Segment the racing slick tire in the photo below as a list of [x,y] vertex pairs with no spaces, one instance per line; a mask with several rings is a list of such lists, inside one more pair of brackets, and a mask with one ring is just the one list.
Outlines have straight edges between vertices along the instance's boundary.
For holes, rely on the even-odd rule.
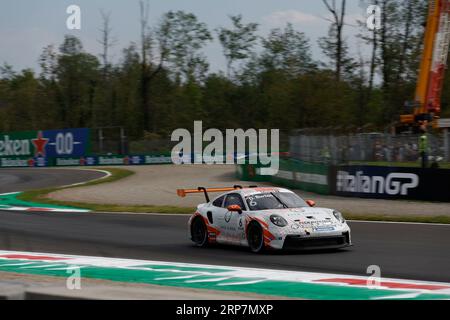
[[208,246],[208,234],[206,225],[202,218],[198,217],[193,220],[193,221],[191,225],[191,239],[197,247],[204,247]]
[[260,224],[256,222],[253,222],[249,224],[247,234],[247,239],[249,246],[250,250],[254,253],[259,253],[263,252],[265,248],[264,241],[264,237],[263,230]]

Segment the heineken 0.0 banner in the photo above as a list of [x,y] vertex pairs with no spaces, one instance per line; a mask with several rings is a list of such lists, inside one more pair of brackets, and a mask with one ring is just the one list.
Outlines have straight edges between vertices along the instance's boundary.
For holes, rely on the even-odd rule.
[[0,167],[36,167],[59,166],[86,166],[119,165],[138,165],[167,164],[172,163],[170,152],[138,155],[92,155],[90,151],[90,144],[89,129],[82,129],[45,130],[21,132],[0,133]]
[[[82,128],[80,129],[71,129],[55,130],[35,131],[0,133],[0,157],[2,160],[11,161],[36,161],[35,158],[70,157],[68,156],[78,157],[83,156],[89,152],[89,129]],[[40,160],[43,166],[43,160]]]

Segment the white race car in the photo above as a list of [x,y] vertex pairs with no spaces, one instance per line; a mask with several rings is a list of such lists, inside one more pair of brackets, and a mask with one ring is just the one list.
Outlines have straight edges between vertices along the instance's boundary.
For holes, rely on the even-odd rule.
[[[236,245],[249,247],[253,252],[257,253],[267,249],[306,249],[341,248],[351,245],[351,232],[342,214],[336,210],[325,208],[315,208],[312,200],[305,201],[296,194],[288,189],[275,187],[259,187],[253,186],[246,188],[239,186],[225,188],[213,188],[181,189],[177,190],[178,195],[183,197],[190,193],[204,193],[207,202],[198,205],[197,210],[189,219],[189,231],[191,239],[197,246],[202,247],[215,243]],[[210,202],[208,192],[225,192]]]

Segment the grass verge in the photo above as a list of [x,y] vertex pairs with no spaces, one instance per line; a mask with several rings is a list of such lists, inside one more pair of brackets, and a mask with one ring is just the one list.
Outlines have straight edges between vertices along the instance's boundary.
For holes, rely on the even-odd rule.
[[177,213],[182,214],[195,212],[195,208],[170,206],[134,206],[124,205],[104,204],[100,204],[77,202],[56,200],[48,198],[48,194],[61,190],[79,187],[83,187],[112,182],[128,177],[134,174],[134,172],[129,170],[118,168],[96,168],[100,170],[108,171],[111,175],[109,177],[88,182],[82,185],[62,187],[46,188],[26,191],[16,197],[17,199],[29,202],[78,208],[101,212],[117,212],[154,213]]

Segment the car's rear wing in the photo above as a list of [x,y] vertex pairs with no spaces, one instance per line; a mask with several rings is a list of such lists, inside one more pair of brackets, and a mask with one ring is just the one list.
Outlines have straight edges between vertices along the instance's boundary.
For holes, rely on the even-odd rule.
[[[211,192],[223,192],[232,191],[238,189],[242,189],[243,187],[239,185],[234,185],[233,187],[229,187],[211,188],[199,187],[196,189],[177,189],[177,195],[181,197],[185,197],[187,194],[196,193],[204,193],[206,201],[210,203],[210,199],[208,193]],[[247,188],[254,188],[258,186],[256,186],[250,186]]]

